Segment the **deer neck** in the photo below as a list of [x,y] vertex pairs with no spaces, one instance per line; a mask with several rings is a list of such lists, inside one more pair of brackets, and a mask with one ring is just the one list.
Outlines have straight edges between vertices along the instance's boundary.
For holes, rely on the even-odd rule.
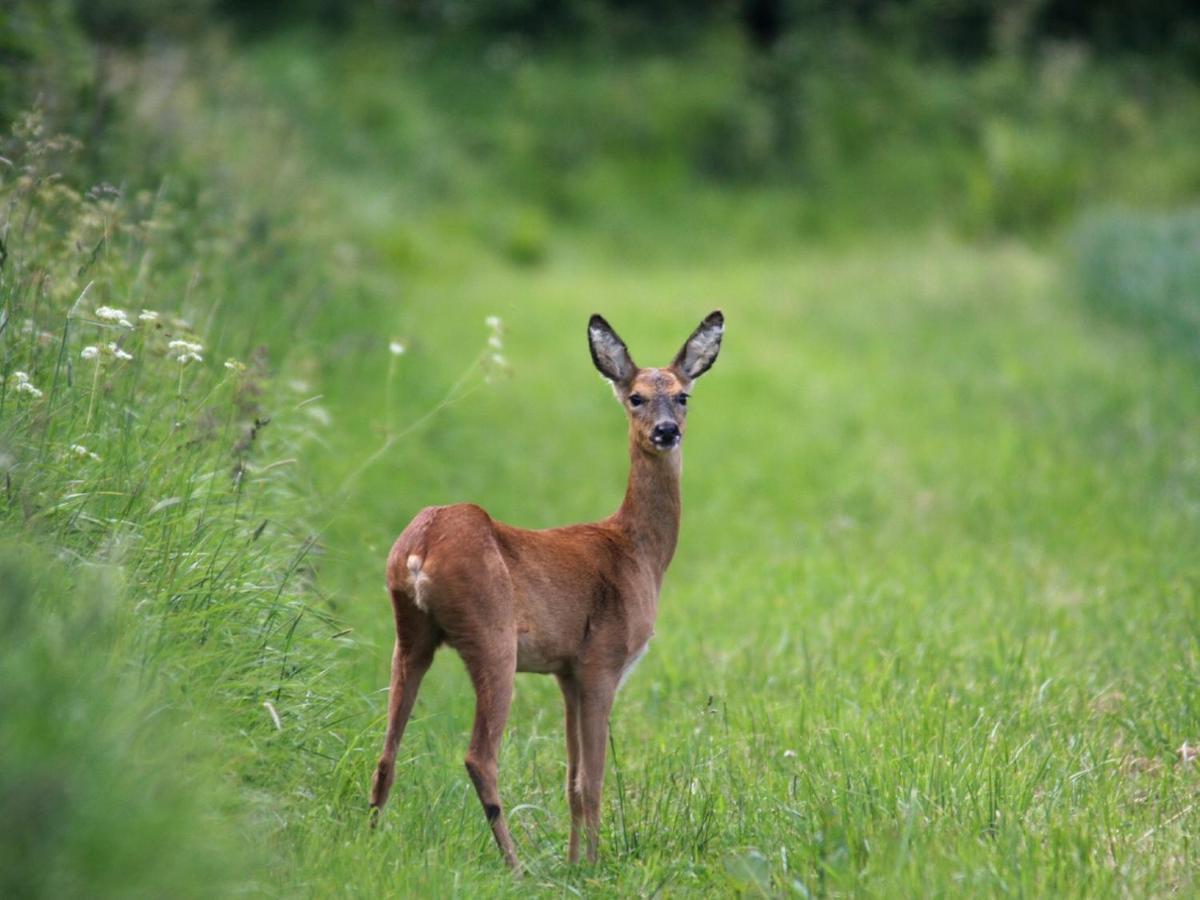
[[681,511],[680,484],[682,459],[680,447],[664,454],[648,452],[631,435],[630,446],[631,465],[627,489],[622,505],[614,516],[616,524],[628,534],[638,554],[652,567],[659,583],[674,553],[680,525]]

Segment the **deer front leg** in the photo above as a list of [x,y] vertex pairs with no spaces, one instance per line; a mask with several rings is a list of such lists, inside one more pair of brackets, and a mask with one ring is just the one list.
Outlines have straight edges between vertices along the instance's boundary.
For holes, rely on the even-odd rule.
[[580,693],[581,768],[580,773],[583,813],[587,835],[587,858],[590,863],[595,863],[598,855],[601,805],[609,725],[609,719],[616,688],[616,681],[605,677],[597,683],[583,686]]
[[497,844],[507,864],[519,875],[520,868],[515,849],[503,813],[498,787],[498,759],[500,743],[511,703],[516,666],[516,651],[514,646],[509,650],[469,656],[462,654],[476,693],[476,711],[471,741],[465,764]]
[[580,691],[578,682],[570,674],[557,676],[564,700],[567,761],[566,793],[570,810],[571,822],[568,850],[568,862],[574,864],[579,862],[579,837],[583,822],[583,799],[580,776],[581,737],[580,720]]

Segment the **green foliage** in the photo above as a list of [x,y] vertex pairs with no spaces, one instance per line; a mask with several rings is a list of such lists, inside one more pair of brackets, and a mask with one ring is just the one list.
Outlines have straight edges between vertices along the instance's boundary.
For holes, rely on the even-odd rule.
[[[861,894],[1157,895],[1195,890],[1193,747],[1197,738],[1197,390],[1193,365],[1080,315],[1055,258],[1014,241],[965,243],[961,236],[1043,235],[1095,200],[1178,201],[1197,192],[1195,85],[1157,69],[1103,64],[1071,50],[958,68],[843,31],[823,42],[779,39],[767,57],[722,30],[680,52],[534,51],[521,41],[445,42],[418,35],[280,36],[249,48],[111,57],[124,91],[82,148],[35,116],[21,121],[0,179],[0,748],[0,892],[7,894],[361,896]],[[401,750],[396,792],[378,833],[365,828],[365,791],[381,738],[392,624],[380,577],[389,542],[421,505],[472,499],[511,523],[539,527],[601,517],[618,503],[626,470],[623,423],[588,361],[581,323],[603,310],[646,365],[667,361],[698,316],[720,304],[731,325],[720,363],[697,387],[688,439],[684,533],[666,584],[655,644],[616,704],[600,866],[568,869],[560,704],[552,679],[521,677],[501,758],[501,787],[529,878],[515,885],[501,867],[461,762],[473,712],[468,680],[449,652],[430,671]],[[1194,215],[1159,221],[1123,213],[1082,227],[1076,242],[1088,295],[1099,309],[1149,309],[1182,336],[1192,327]],[[96,94],[66,95],[49,119],[85,122]]]
[[58,110],[78,108],[74,105],[89,93],[92,86],[93,53],[73,19],[72,0],[11,0],[0,15],[0,66],[0,120],[5,130],[38,99]]
[[1200,211],[1193,209],[1172,213],[1148,213],[1125,209],[1093,214],[1079,224],[1072,238],[1083,298],[1102,313],[1140,328],[1161,342],[1194,357],[1200,354]]
[[150,39],[181,35],[198,30],[215,7],[217,0],[75,0],[76,14],[79,23],[91,36],[104,43],[136,44]]
[[[300,755],[288,775],[302,781],[310,761],[330,754],[328,724],[345,712],[324,686],[340,631],[311,585],[314,544],[290,467],[318,425],[293,408],[304,397],[271,381],[262,356],[222,364],[203,321],[219,304],[204,270],[239,271],[236,242],[206,242],[194,206],[176,207],[166,190],[129,196],[107,185],[83,191],[73,185],[75,141],[47,134],[37,114],[25,116],[7,150],[10,163],[0,182],[4,250],[0,286],[0,526],[5,534],[5,626],[0,657],[6,664],[5,767],[3,788],[5,874],[17,891],[48,895],[198,895],[211,889],[209,871],[239,860],[237,832],[250,827],[248,797],[226,793],[231,778],[248,788],[266,778],[256,746],[276,746]],[[20,565],[17,537],[58,554],[65,573],[49,579],[45,560]],[[192,729],[201,736],[187,743],[162,734]],[[215,841],[202,836],[216,818],[223,826]],[[242,882],[247,875],[236,865],[220,876]],[[205,721],[223,722],[219,733],[204,730]],[[13,824],[28,815],[29,830]]]
[[530,209],[517,212],[504,230],[502,244],[505,255],[514,263],[522,265],[533,265],[543,262],[546,256],[549,237],[549,226],[544,216],[538,210]]
[[[1200,169],[1190,148],[1200,125],[1200,91],[1168,70],[1103,65],[1079,48],[1052,48],[1031,61],[1005,56],[965,69],[917,59],[849,32],[783,41],[767,57],[754,53],[732,33],[714,33],[684,54],[625,52],[616,63],[602,52],[531,53],[516,42],[487,45],[360,35],[334,47],[296,36],[273,39],[255,52],[256,65],[281,102],[302,111],[298,128],[331,164],[352,177],[373,172],[390,185],[391,203],[421,225],[444,214],[504,255],[509,245],[493,236],[532,216],[612,242],[647,229],[664,238],[650,244],[632,235],[616,252],[641,254],[706,241],[709,249],[782,246],[799,237],[937,225],[968,235],[1045,235],[1093,204],[1108,202],[1177,202],[1200,193]],[[681,216],[690,222],[687,230],[672,228]]]
[[[383,5],[376,0],[300,0],[284,5],[265,0],[225,0],[219,5],[230,18],[255,30],[301,25],[339,31],[356,24],[433,33],[521,39],[541,47],[578,44],[635,45],[677,49],[705,33],[734,26],[763,53],[798,36],[852,32],[925,59],[976,62],[995,53],[1028,54],[1051,42],[1087,44],[1106,56],[1132,54],[1165,57],[1194,66],[1200,61],[1200,18],[1189,0],[1157,0],[1153,5],[1122,0],[1098,4],[1079,0],[1040,0],[1018,4],[1001,0],[876,0],[720,0],[700,3],[677,0],[453,0],[398,0]],[[145,0],[121,0],[121,4],[153,6]]]

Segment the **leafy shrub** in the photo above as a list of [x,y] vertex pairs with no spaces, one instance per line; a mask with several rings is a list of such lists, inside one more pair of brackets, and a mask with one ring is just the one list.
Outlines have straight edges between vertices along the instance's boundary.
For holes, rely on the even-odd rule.
[[1094,214],[1084,219],[1073,234],[1073,244],[1083,297],[1091,306],[1105,314],[1138,326],[1159,340],[1200,357],[1200,209],[1194,208],[1174,213],[1149,213],[1118,209]]
[[128,44],[141,42],[151,37],[166,34],[181,34],[198,30],[216,5],[215,0],[81,0],[77,0],[76,15],[89,34],[102,41]]
[[998,56],[964,67],[916,57],[848,30],[786,38],[768,52],[747,47],[735,32],[712,32],[682,52],[531,51],[523,44],[356,34],[331,47],[306,37],[281,37],[255,52],[272,84],[305,113],[298,127],[341,168],[404,171],[402,197],[412,207],[471,208],[481,234],[490,234],[497,206],[515,220],[532,207],[547,215],[550,226],[591,225],[616,234],[703,196],[724,198],[722,237],[756,231],[737,222],[748,214],[747,187],[774,193],[781,213],[772,228],[834,233],[938,223],[975,235],[1042,235],[1070,221],[1080,207],[1119,200],[1158,203],[1200,196],[1200,168],[1190,147],[1200,121],[1200,95],[1191,81],[1145,65],[1116,66],[1077,48],[1049,48],[1028,58]]
[[501,241],[504,255],[515,264],[532,266],[544,262],[548,251],[549,227],[545,218],[537,209],[522,209],[515,214],[504,229]]

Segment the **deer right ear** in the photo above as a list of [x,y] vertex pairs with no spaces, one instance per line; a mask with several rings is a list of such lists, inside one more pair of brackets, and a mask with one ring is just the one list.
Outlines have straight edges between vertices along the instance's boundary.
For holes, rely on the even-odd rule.
[[631,358],[625,344],[603,317],[595,314],[589,319],[588,330],[589,346],[594,364],[599,372],[614,385],[621,385],[631,381],[638,368]]

